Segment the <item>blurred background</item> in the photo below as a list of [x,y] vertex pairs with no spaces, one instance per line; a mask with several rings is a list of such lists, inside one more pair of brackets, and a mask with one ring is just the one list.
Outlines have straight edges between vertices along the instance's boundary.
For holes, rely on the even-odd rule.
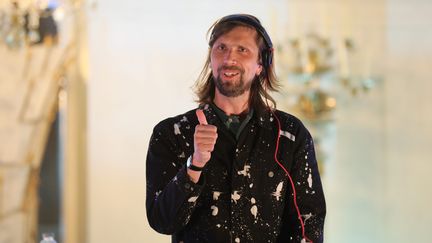
[[39,242],[44,232],[53,232],[58,243],[170,242],[170,238],[155,232],[148,226],[145,209],[145,163],[148,144],[154,125],[164,118],[179,114],[196,107],[192,87],[204,63],[208,49],[206,33],[211,24],[224,15],[235,13],[250,13],[260,18],[273,40],[278,77],[283,86],[280,93],[274,94],[280,109],[294,114],[303,120],[314,137],[328,208],[325,229],[325,242],[429,242],[432,222],[432,182],[430,161],[432,140],[432,75],[432,2],[428,0],[266,0],[211,1],[207,0],[158,1],[70,0],[0,0],[0,243],[16,243]]

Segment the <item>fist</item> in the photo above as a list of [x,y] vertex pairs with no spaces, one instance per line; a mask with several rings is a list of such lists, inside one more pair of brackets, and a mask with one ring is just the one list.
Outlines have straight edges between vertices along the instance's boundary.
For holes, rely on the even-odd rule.
[[204,167],[206,163],[210,160],[211,156],[211,152],[215,149],[214,148],[217,138],[217,127],[213,125],[208,125],[205,115],[201,109],[197,109],[196,112],[197,117],[200,124],[195,127],[194,140],[194,145],[193,164],[200,167]]

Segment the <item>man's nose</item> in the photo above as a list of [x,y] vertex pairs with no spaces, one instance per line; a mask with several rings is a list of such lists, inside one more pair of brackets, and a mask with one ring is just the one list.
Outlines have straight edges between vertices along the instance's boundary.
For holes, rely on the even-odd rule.
[[224,59],[224,63],[226,64],[230,64],[230,65],[238,63],[237,62],[237,57],[236,53],[237,54],[234,49],[228,49],[225,54]]

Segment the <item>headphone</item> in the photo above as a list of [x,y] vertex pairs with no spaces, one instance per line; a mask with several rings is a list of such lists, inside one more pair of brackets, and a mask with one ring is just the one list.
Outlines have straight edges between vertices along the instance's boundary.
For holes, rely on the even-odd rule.
[[[266,68],[270,67],[273,61],[273,45],[271,40],[269,36],[259,20],[255,17],[251,15],[245,14],[232,14],[234,15],[229,15],[222,18],[216,22],[215,27],[222,23],[231,22],[240,22],[247,25],[252,27],[260,34],[263,39],[266,46],[261,52],[262,65]],[[215,28],[213,28],[210,39],[210,42],[212,42],[214,38],[214,32]]]

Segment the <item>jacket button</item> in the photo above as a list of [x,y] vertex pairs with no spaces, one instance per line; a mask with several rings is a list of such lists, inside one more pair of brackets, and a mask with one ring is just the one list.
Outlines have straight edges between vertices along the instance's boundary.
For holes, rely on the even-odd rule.
[[191,185],[189,183],[185,183],[184,187],[187,189],[190,189]]

